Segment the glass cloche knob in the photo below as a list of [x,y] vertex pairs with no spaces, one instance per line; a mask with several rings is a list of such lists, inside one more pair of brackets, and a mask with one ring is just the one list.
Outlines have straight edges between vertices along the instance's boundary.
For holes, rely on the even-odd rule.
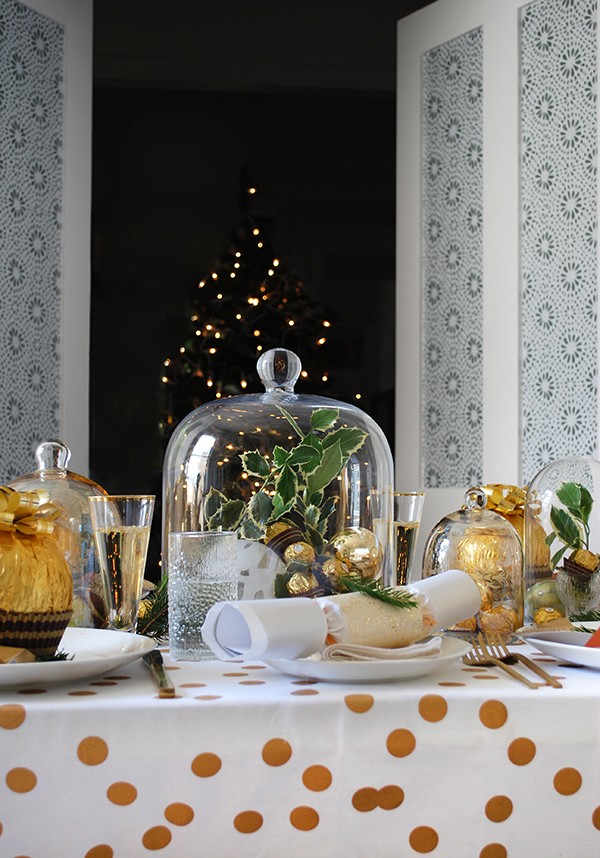
[[271,349],[262,355],[257,362],[257,370],[267,393],[279,390],[290,393],[294,392],[294,386],[301,372],[301,362],[299,358],[294,352],[284,349]]
[[67,471],[68,466],[71,456],[71,451],[68,446],[59,440],[52,440],[41,443],[36,449],[35,454],[35,460],[39,471],[42,472],[49,470],[60,470]]

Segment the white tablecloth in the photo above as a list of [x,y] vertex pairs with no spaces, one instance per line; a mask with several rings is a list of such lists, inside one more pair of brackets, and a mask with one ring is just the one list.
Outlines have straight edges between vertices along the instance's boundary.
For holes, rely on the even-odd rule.
[[129,858],[155,853],[183,858],[232,856],[333,856],[337,858],[433,855],[437,858],[576,858],[600,854],[600,672],[561,666],[538,654],[541,661],[563,679],[563,689],[528,689],[492,669],[468,669],[459,661],[443,671],[417,680],[365,685],[344,685],[298,680],[257,663],[174,663],[164,656],[178,693],[173,700],[157,698],[148,668],[139,661],[105,675],[64,686],[0,691],[0,855],[9,858]]

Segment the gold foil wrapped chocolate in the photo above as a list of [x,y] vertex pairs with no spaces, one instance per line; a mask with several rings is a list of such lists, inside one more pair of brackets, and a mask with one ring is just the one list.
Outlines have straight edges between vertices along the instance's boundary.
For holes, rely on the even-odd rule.
[[516,611],[511,607],[501,605],[486,611],[481,611],[478,615],[478,625],[481,631],[488,633],[496,633],[506,635],[513,633],[521,625],[520,618]]
[[318,583],[313,575],[309,572],[295,572],[287,582],[287,588],[291,596],[303,596],[308,595],[317,587]]
[[377,536],[371,531],[362,527],[350,527],[335,535],[328,545],[326,550],[328,554],[332,554],[336,559],[346,564],[351,574],[356,574],[368,579],[375,579],[381,570],[383,559],[383,548]]
[[283,553],[283,559],[286,564],[289,564],[293,562],[300,562],[309,564],[314,562],[316,555],[313,547],[306,542],[300,541],[287,546]]

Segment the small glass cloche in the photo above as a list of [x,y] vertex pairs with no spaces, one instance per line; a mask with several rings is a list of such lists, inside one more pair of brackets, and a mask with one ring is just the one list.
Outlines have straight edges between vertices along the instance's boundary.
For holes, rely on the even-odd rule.
[[35,452],[35,458],[38,468],[33,472],[15,479],[8,484],[18,491],[37,491],[43,493],[61,508],[61,513],[55,524],[55,533],[59,546],[64,553],[73,577],[73,614],[71,625],[81,627],[103,627],[105,620],[105,615],[101,574],[95,550],[88,500],[91,495],[106,494],[105,490],[94,481],[67,469],[71,456],[71,449],[59,439],[40,443]]
[[569,457],[551,462],[537,473],[528,486],[525,509],[524,539],[525,621],[539,626],[566,616],[570,618],[583,615],[598,608],[600,599],[600,461],[585,457]]
[[260,357],[257,367],[266,392],[220,399],[198,406],[175,430],[166,452],[163,475],[163,571],[169,574],[168,533],[218,529],[238,531],[239,598],[266,598],[329,594],[343,588],[338,579],[351,574],[391,580],[388,535],[390,531],[393,469],[390,447],[381,429],[369,416],[354,406],[328,398],[296,394],[293,387],[302,370],[298,355],[284,349],[272,349]]
[[523,624],[523,569],[521,541],[513,525],[500,515],[486,508],[487,496],[483,489],[477,487],[468,489],[465,495],[465,507],[444,517],[430,532],[424,550],[423,579],[450,569],[459,569],[471,575],[480,588],[482,600],[481,608],[477,615],[460,623],[457,629],[472,632],[479,631],[506,634],[513,632]]

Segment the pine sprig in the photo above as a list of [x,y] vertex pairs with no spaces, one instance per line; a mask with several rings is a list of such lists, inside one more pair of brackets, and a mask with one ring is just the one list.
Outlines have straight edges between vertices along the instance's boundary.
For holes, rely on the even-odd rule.
[[154,638],[159,641],[165,641],[168,635],[168,580],[166,574],[143,601],[144,611],[139,615],[136,632],[139,634]]
[[371,597],[398,608],[405,609],[414,608],[418,606],[418,602],[414,596],[406,590],[392,587],[384,587],[379,579],[375,580],[351,576],[340,576],[338,580],[340,585],[344,588],[353,592],[358,592]]

